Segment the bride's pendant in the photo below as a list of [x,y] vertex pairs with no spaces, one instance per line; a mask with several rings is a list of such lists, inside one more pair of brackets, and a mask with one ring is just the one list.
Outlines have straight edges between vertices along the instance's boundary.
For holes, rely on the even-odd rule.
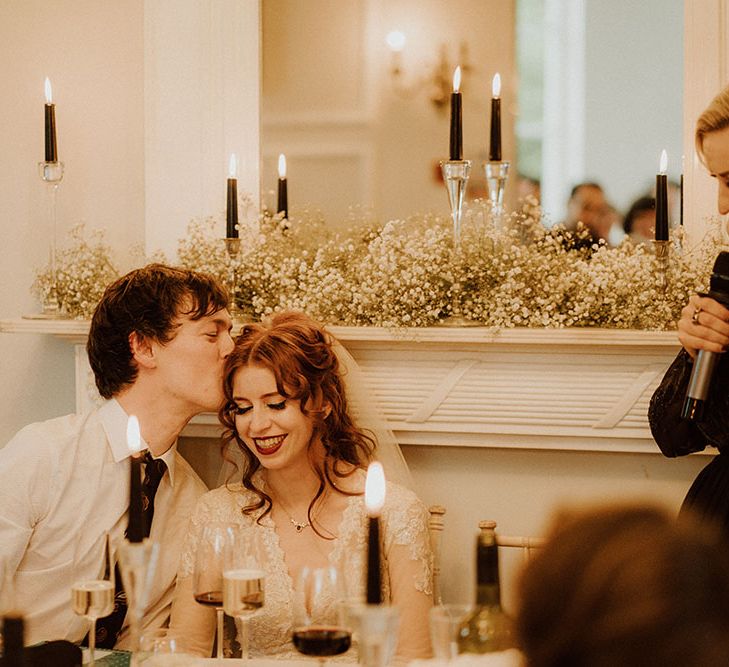
[[296,520],[291,517],[289,517],[292,524],[295,528],[297,532],[297,533],[301,533],[305,528],[311,526],[310,522],[302,523],[297,522]]

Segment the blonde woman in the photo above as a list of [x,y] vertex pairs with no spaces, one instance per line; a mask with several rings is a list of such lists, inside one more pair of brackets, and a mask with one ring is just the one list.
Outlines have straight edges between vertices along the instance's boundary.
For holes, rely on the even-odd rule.
[[[729,344],[729,309],[706,295],[694,294],[684,308],[678,323],[678,336],[683,348],[670,367],[652,398],[649,410],[649,420],[653,435],[662,452],[669,458],[703,450],[709,445],[719,448],[719,454],[701,472],[691,487],[683,504],[682,512],[690,508],[704,519],[719,522],[729,531],[729,358],[722,354],[714,372],[711,389],[702,418],[695,422],[681,419],[681,412],[694,361],[699,350],[723,353]],[[718,212],[723,215],[729,213],[729,86],[715,97],[697,121],[695,140],[697,153],[718,186]]]

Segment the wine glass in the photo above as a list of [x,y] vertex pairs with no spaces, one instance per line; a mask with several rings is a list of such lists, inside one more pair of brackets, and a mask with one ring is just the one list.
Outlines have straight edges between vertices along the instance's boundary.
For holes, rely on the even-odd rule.
[[223,605],[225,613],[237,619],[238,637],[243,659],[247,659],[249,653],[248,636],[248,619],[264,605],[265,572],[263,568],[262,550],[258,530],[242,527],[233,531],[232,538],[228,543],[224,559],[223,584]]
[[193,596],[198,603],[215,609],[217,616],[217,633],[216,656],[219,660],[223,658],[223,630],[224,620],[223,597],[223,575],[226,550],[230,548],[236,528],[231,524],[223,522],[210,522],[201,527],[195,555],[193,574]]
[[299,576],[294,598],[292,642],[299,653],[318,657],[321,665],[325,665],[326,657],[344,653],[350,648],[352,635],[345,603],[345,592],[342,577],[336,567],[331,566],[323,568],[303,568]]
[[[97,619],[107,616],[114,610],[115,582],[112,573],[110,539],[109,534],[105,532],[103,546],[104,553],[103,562],[104,572],[96,579],[79,579],[74,582],[71,589],[72,597],[72,606],[75,613],[89,621],[90,625],[88,636],[89,665],[95,666],[96,625]],[[78,564],[79,560],[77,556],[75,563]]]

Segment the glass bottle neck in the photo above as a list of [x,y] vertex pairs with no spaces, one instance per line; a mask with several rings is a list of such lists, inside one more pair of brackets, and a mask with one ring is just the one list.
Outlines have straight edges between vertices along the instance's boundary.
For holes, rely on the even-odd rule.
[[500,588],[499,584],[478,584],[476,594],[476,604],[482,607],[500,607]]
[[476,603],[482,606],[500,606],[500,598],[499,568],[498,557],[498,547],[494,541],[486,544],[479,543],[477,549],[477,596]]

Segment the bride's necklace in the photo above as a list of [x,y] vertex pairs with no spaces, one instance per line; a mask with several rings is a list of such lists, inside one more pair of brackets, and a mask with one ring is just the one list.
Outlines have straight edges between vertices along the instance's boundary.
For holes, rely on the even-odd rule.
[[[278,503],[281,508],[284,512],[288,518],[290,522],[294,527],[297,533],[301,533],[305,529],[311,526],[310,519],[305,522],[300,522],[295,519],[288,510],[279,497]],[[319,510],[323,502],[326,495],[326,490],[319,500],[319,504],[316,509]],[[312,515],[312,519],[315,517]]]
[[301,523],[297,521],[285,510],[284,510],[288,516],[291,523],[295,528],[298,534],[304,530],[312,524],[308,521],[304,522],[306,523]]

